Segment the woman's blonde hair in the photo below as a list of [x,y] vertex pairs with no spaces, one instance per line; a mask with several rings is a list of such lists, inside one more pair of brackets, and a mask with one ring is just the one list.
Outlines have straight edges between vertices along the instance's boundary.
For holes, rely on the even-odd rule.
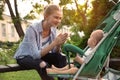
[[44,8],[44,15],[52,15],[50,14],[54,13],[54,11],[62,11],[62,10],[59,5],[56,5],[52,4],[47,6]]

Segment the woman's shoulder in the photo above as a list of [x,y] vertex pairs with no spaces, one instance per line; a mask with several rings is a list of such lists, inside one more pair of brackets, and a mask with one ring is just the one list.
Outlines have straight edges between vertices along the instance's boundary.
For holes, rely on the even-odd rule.
[[39,22],[35,22],[30,24],[28,28],[28,29],[32,29],[37,32],[40,31],[42,31],[42,26],[40,20]]
[[37,27],[41,26],[41,21],[37,22],[34,22],[29,25],[29,26],[33,27]]

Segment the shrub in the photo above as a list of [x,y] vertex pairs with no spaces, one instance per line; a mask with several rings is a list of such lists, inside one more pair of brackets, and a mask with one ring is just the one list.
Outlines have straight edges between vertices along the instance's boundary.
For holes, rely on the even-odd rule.
[[15,63],[16,62],[14,58],[13,60],[13,56],[19,44],[19,42],[15,43],[11,42],[3,42],[5,43],[1,42],[0,43],[3,45],[0,45],[0,64],[4,64]]

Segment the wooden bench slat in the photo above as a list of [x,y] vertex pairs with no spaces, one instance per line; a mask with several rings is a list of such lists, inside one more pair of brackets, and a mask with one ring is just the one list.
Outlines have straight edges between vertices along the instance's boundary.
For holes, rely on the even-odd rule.
[[25,69],[17,64],[9,64],[5,65],[0,65],[0,73],[7,72],[17,71],[24,70],[28,70],[30,69]]

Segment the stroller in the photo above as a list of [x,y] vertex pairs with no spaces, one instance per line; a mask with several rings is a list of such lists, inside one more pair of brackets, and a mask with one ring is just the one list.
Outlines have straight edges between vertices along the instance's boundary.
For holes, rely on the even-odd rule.
[[120,80],[120,71],[110,68],[108,68],[104,76],[103,77],[104,79],[109,80]]
[[[74,74],[48,74],[48,75],[56,77],[60,77],[70,79],[74,80],[78,79],[83,80],[95,79],[97,80],[100,76],[100,72],[101,74],[102,70],[106,63],[109,58],[111,52],[113,48],[116,44],[119,39],[120,35],[120,3],[117,3],[110,11],[105,18],[101,24],[97,26],[97,29],[102,29],[104,32],[104,36],[94,49],[92,54],[87,56],[86,55],[86,59],[85,61],[81,66],[78,71]],[[66,53],[68,58],[68,63],[70,63],[70,57],[69,53],[78,53],[80,52],[78,48],[74,47],[72,47],[71,50],[71,52],[68,52]],[[84,52],[88,49],[86,48],[85,47]],[[110,80],[112,80],[111,78]]]

